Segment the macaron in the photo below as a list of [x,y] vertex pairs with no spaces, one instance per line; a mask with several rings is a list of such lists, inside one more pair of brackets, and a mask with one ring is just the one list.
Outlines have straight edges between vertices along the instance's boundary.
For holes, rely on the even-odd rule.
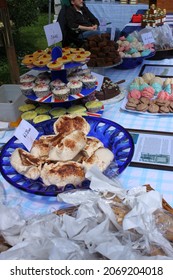
[[158,93],[157,98],[165,100],[169,100],[169,95],[166,91],[162,90]]
[[131,90],[128,94],[128,98],[133,97],[131,98],[139,99],[141,96],[141,92],[139,90],[135,89]]
[[142,92],[141,91],[141,96],[144,97],[149,98],[149,99],[153,98],[155,90],[154,92],[154,89],[150,86],[145,88],[144,88]]

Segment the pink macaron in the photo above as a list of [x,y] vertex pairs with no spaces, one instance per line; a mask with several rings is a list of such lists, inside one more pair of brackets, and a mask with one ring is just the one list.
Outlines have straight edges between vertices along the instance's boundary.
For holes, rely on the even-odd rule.
[[131,90],[128,94],[128,98],[131,98],[140,99],[141,95],[141,92],[139,90],[135,89]]
[[149,87],[144,88],[141,93],[141,96],[144,97],[149,98],[150,99],[154,97],[154,93],[155,91],[153,87],[149,86]]
[[159,92],[157,96],[157,98],[164,100],[170,100],[170,97],[168,93],[163,90]]

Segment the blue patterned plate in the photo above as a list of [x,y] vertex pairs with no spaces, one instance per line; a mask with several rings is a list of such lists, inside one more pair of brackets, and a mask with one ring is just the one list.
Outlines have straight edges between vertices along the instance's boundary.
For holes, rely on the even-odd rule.
[[[134,145],[133,140],[131,136],[127,130],[118,124],[112,121],[103,118],[99,118],[88,116],[84,117],[90,125],[90,131],[88,135],[91,136],[96,137],[102,141],[105,147],[109,148],[114,154],[114,159],[104,173],[107,177],[112,178],[121,174],[130,163],[132,159],[134,151]],[[6,144],[3,148],[0,157],[0,170],[3,177],[12,185],[17,188],[27,192],[39,195],[50,196],[55,196],[59,193],[64,191],[71,190],[75,188],[71,183],[62,188],[58,189],[55,185],[45,186],[41,180],[41,179],[34,180],[28,179],[24,176],[16,172],[13,168],[10,163],[10,157],[13,151],[17,148],[26,148],[15,138],[17,137],[12,137]],[[46,135],[54,133],[53,128],[54,119],[35,125],[35,128],[39,131],[39,135]],[[89,188],[90,183],[89,180],[84,180],[82,185],[77,187],[79,189],[84,189]]]

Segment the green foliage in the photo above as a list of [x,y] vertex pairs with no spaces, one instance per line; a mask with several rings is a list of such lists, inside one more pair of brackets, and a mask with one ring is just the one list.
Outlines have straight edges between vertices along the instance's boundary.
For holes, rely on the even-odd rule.
[[[37,50],[40,49],[44,49],[48,47],[46,38],[43,27],[44,25],[48,24],[48,14],[40,14],[37,21],[29,26],[26,26],[19,28],[18,32],[13,34],[14,43],[20,70],[20,75],[21,75],[29,70],[26,67],[21,65],[21,61],[24,55],[28,53],[32,53]],[[4,47],[0,47],[0,85],[10,83],[10,77],[9,68],[7,60],[5,48]]]
[[10,16],[10,18],[14,23],[17,30],[21,27],[28,26],[37,21],[40,11],[46,4],[46,2],[48,6],[48,1],[46,0],[34,0],[36,1],[30,0],[7,0],[8,7]]

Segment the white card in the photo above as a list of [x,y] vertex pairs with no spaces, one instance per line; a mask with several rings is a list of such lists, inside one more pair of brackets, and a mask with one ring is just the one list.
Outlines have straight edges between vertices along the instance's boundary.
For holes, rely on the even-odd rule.
[[96,73],[95,72],[91,72],[91,74],[97,78],[97,84],[98,82],[96,90],[99,91],[100,91],[101,88],[103,83],[104,76]]
[[27,149],[29,151],[30,151],[34,141],[37,137],[39,133],[30,123],[25,120],[22,120],[19,125],[16,129],[14,135]]
[[48,46],[50,46],[59,42],[62,41],[62,32],[60,26],[58,22],[54,22],[56,23],[49,24],[44,26],[44,30],[46,35],[47,43],[48,41]]
[[141,33],[142,40],[145,46],[147,44],[154,43],[155,42],[154,38],[152,34],[152,32],[147,32],[142,34]]

